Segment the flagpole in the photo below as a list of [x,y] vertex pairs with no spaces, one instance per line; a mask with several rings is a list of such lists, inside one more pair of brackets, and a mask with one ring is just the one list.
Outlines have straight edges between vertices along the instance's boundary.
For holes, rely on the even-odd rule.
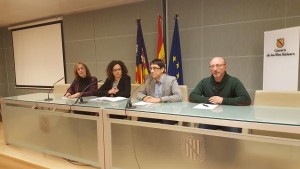
[[167,45],[168,47],[167,43],[168,45],[168,30],[167,32],[168,28],[167,19],[168,19],[167,14],[167,0],[162,0],[162,6],[163,12],[162,16],[163,24],[163,40],[165,43],[164,42],[165,55],[165,59],[166,71],[167,73],[168,65],[168,52],[167,52],[168,50]]
[[174,20],[178,19],[179,16],[178,11],[175,15]]

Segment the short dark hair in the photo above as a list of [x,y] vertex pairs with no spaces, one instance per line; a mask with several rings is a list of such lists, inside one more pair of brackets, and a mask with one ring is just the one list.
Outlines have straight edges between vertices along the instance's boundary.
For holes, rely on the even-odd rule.
[[87,66],[87,65],[82,62],[79,62],[75,65],[74,70],[75,79],[78,80],[81,78],[78,73],[77,70],[78,65],[81,65],[85,68],[86,72],[86,77],[91,77],[91,74]]
[[112,60],[108,65],[106,69],[106,72],[107,76],[110,80],[114,80],[113,69],[114,66],[118,64],[120,65],[122,72],[122,76],[123,74],[127,75],[128,74],[128,70],[125,64],[123,64],[125,63],[119,60]]
[[160,68],[164,68],[164,74],[166,71],[166,66],[164,62],[162,61],[164,60],[159,59],[155,59],[150,62],[150,66],[154,64],[158,65]]

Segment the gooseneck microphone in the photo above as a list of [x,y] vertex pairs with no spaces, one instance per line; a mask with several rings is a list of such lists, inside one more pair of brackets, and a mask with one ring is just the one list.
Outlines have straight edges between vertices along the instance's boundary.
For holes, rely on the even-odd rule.
[[63,79],[65,78],[63,76],[62,78],[55,82],[51,88],[49,89],[48,94],[48,98],[44,99],[44,101],[50,101],[54,99],[52,98],[50,98],[49,95],[50,93],[53,89],[55,84],[56,84],[62,80]]
[[80,95],[77,99],[74,104],[79,103],[80,104],[87,103],[87,101],[83,101],[82,94],[91,86],[102,81],[103,80],[98,80],[98,81],[91,83],[84,88],[80,94]]
[[137,90],[138,89],[144,84],[145,84],[145,83],[148,78],[147,77],[144,81],[144,83],[142,83],[135,89],[133,91],[129,98],[128,98],[125,109],[135,109],[136,107],[137,106],[133,106],[131,100],[133,93],[135,93]]

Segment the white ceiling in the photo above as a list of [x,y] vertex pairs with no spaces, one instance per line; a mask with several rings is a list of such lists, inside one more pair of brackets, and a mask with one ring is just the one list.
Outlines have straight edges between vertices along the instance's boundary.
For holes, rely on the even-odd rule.
[[25,23],[31,21],[37,21],[40,19],[44,19],[61,16],[64,14],[78,13],[81,12],[88,11],[122,5],[136,2],[144,0],[0,0],[0,27],[14,26],[18,24]]

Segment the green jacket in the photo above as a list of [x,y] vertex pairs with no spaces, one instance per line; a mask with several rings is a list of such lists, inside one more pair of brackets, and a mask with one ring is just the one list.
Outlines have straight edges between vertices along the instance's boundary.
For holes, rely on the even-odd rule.
[[226,73],[220,83],[215,82],[214,78],[213,76],[205,78],[199,82],[195,88],[191,93],[189,97],[190,102],[203,103],[209,103],[208,99],[213,96],[218,96],[223,97],[223,100],[222,105],[250,105],[251,103],[251,99],[247,91],[241,82],[236,78],[231,76]]

